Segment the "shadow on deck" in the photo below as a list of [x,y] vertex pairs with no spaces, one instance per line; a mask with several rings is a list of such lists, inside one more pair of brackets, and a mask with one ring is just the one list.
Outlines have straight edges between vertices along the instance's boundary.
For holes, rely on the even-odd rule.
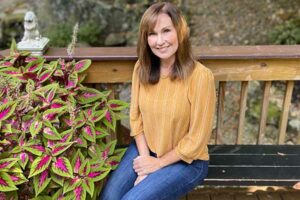
[[188,194],[187,196],[180,199],[181,200],[300,200],[300,191],[294,190],[290,188],[274,187],[247,187],[243,188],[202,188],[196,189]]

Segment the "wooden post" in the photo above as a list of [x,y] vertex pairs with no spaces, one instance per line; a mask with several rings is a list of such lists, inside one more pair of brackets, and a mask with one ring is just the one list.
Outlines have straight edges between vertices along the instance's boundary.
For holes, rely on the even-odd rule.
[[265,133],[265,132],[267,117],[269,102],[269,97],[271,85],[271,81],[266,81],[264,87],[263,100],[261,108],[260,123],[259,127],[259,131],[257,141],[258,144],[262,144],[263,142],[263,137]]
[[236,144],[241,144],[242,140],[242,138],[244,130],[245,114],[247,107],[247,103],[248,85],[248,81],[242,81],[241,85],[240,102],[239,122],[238,127],[238,132],[236,140]]
[[294,81],[287,81],[287,85],[284,99],[283,104],[283,109],[281,113],[281,115],[279,127],[279,135],[278,144],[284,144],[288,119],[289,108],[290,106],[292,95],[294,85]]
[[222,81],[220,81],[219,84],[218,99],[217,116],[217,129],[216,133],[215,142],[217,144],[219,144],[222,136],[223,122],[224,106],[225,94],[226,86],[226,82]]

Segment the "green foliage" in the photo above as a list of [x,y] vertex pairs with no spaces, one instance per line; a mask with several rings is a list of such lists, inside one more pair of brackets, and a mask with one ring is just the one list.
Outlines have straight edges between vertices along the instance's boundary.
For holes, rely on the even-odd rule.
[[69,23],[59,23],[50,27],[49,28],[46,35],[50,40],[51,42],[51,46],[58,47],[66,47],[71,41],[72,32],[73,28]]
[[30,198],[43,199],[53,196],[60,198],[79,199],[94,198],[100,190],[99,184],[108,174],[111,170],[115,169],[124,153],[124,149],[119,150],[115,149],[116,140],[106,144],[104,138],[116,129],[116,121],[122,118],[120,111],[128,107],[128,104],[118,100],[108,100],[109,92],[86,87],[81,84],[85,77],[84,73],[91,64],[90,60],[73,61],[67,62],[61,59],[47,63],[43,57],[35,57],[26,52],[17,52],[13,43],[11,50],[11,55],[0,60],[0,193],[4,192],[7,198],[11,196],[26,196]]
[[102,44],[100,38],[101,38],[101,34],[103,30],[104,27],[99,24],[95,22],[86,22],[88,23],[81,24],[79,28],[78,38],[79,42],[85,42],[92,46],[96,46]]
[[[60,23],[55,25],[54,25],[49,28],[46,35],[50,40],[51,42],[51,46],[60,47],[64,47],[68,45],[71,42],[72,38],[71,39],[73,27],[70,23]],[[103,28],[103,27],[95,22],[86,22],[88,23],[80,24],[79,27],[78,38],[78,42],[83,42],[93,46],[102,44],[100,39]]]
[[289,45],[300,44],[300,18],[296,18],[287,21],[282,24],[275,27],[269,34],[270,41],[275,44],[285,44]]

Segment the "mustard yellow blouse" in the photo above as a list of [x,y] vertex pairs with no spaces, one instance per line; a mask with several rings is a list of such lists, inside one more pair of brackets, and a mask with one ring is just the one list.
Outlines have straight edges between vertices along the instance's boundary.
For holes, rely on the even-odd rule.
[[198,159],[203,160],[208,160],[209,158],[207,146],[212,130],[214,112],[216,95],[215,94],[215,86],[214,77],[211,71],[198,62],[196,63],[196,67],[186,81],[181,81],[177,80],[173,81],[168,77],[161,77],[158,83],[154,85],[144,85],[140,83],[138,74],[139,64],[137,62],[134,68],[132,83],[132,88],[130,114],[131,136],[135,136],[139,134],[144,134],[149,148],[153,152],[159,157],[174,149],[177,155],[183,160],[188,163]]

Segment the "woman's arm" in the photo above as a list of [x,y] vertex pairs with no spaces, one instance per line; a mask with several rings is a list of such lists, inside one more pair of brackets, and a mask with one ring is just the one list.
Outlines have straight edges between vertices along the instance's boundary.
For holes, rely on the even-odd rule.
[[149,156],[150,154],[148,146],[146,140],[145,135],[142,133],[134,137],[135,139],[139,154],[139,156]]
[[[145,135],[142,133],[138,135],[137,135],[134,137],[135,139],[139,154],[139,156],[143,156],[144,158],[144,156],[149,157],[150,155],[149,149],[146,141]],[[142,174],[144,175],[138,174],[138,176],[134,184],[135,185],[136,185],[141,182],[141,181],[147,177],[147,174]]]

